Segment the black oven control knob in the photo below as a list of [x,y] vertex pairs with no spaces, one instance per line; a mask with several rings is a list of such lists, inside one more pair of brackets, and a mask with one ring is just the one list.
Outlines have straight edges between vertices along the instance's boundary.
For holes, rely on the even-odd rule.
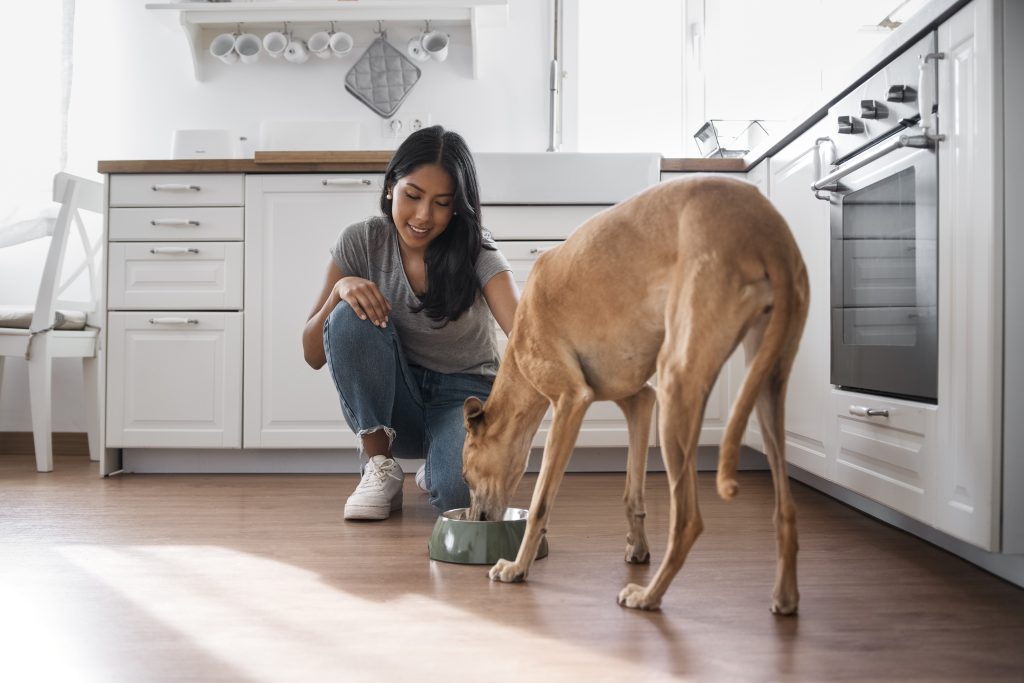
[[884,119],[888,117],[888,111],[885,105],[875,100],[861,100],[861,118],[866,119]]
[[894,85],[889,88],[886,99],[890,102],[915,102],[917,93],[916,90],[912,87],[904,85]]
[[839,116],[837,121],[838,125],[837,132],[840,134],[855,134],[863,132],[864,128],[860,120],[852,116]]

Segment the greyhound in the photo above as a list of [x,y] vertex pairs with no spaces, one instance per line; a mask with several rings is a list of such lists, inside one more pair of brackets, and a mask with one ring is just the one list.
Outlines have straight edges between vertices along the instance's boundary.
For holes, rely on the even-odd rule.
[[[628,525],[625,562],[646,563],[651,559],[645,530],[644,488],[649,432],[656,398],[660,405],[658,429],[671,497],[669,535],[665,557],[649,585],[627,584],[617,596],[620,606],[655,610],[703,528],[696,493],[696,453],[705,404],[721,368],[742,340],[749,369],[729,416],[720,451],[716,484],[718,493],[726,501],[737,494],[736,470],[741,437],[755,404],[774,483],[777,562],[771,609],[776,614],[794,614],[798,606],[795,509],[784,466],[784,397],[810,302],[805,264],[785,220],[754,186],[739,180],[705,177],[666,182],[648,189],[588,219],[559,246],[542,254],[530,274],[514,319],[513,331],[487,404],[472,396],[465,403],[464,475],[471,492],[470,519],[500,519],[525,471],[530,445],[549,404],[554,410],[523,541],[515,561],[501,560],[489,571],[492,581],[519,582],[528,576],[586,410],[596,400],[614,400],[628,421],[629,445],[624,503]],[[656,373],[656,390],[647,380]]]

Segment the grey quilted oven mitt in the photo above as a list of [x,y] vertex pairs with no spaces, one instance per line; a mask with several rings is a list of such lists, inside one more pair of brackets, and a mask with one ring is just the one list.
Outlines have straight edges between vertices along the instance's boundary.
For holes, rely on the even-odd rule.
[[383,118],[389,118],[396,112],[421,75],[420,69],[381,36],[373,42],[348,72],[345,79],[345,88],[354,96]]

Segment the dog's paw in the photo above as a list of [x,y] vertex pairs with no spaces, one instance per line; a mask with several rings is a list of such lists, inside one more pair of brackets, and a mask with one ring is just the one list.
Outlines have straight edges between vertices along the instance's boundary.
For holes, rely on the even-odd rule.
[[652,610],[657,610],[660,606],[660,600],[654,600],[650,598],[646,587],[635,584],[627,584],[618,595],[618,604],[625,607],[637,609]]
[[632,564],[646,564],[650,562],[650,554],[648,546],[644,540],[638,543],[627,543],[625,554],[625,562]]
[[526,576],[526,571],[522,570],[513,562],[506,559],[499,559],[489,572],[489,576],[492,581],[497,581],[505,583],[513,583],[525,581]]
[[770,611],[774,614],[785,616],[790,615],[796,615],[798,608],[799,596],[795,594],[791,596],[778,595],[773,595]]

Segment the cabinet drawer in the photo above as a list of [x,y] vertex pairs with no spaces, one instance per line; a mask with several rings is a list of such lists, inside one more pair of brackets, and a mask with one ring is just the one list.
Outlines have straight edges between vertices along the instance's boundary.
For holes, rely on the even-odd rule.
[[108,445],[115,447],[237,448],[241,446],[242,338],[242,313],[185,312],[172,314],[148,312],[131,313],[111,312],[108,316],[108,388],[107,429]]
[[109,206],[242,206],[244,197],[244,177],[240,174],[115,174],[110,177]]
[[242,242],[220,243],[162,243],[110,243],[108,305],[112,309],[238,309],[242,308],[243,264],[243,246]]
[[149,240],[220,240],[243,240],[244,209],[240,207],[222,208],[182,207],[153,207],[149,208],[121,208],[109,210],[109,241],[128,240],[132,241]]
[[[935,452],[935,406],[833,390],[833,407],[837,422],[837,437],[836,482],[861,494],[918,519],[929,522]],[[862,414],[866,409],[887,411],[888,415],[869,416]]]
[[491,232],[495,240],[521,239],[560,240],[565,238],[585,221],[608,207],[600,205],[548,206],[527,206],[489,205],[482,208],[484,227]]

